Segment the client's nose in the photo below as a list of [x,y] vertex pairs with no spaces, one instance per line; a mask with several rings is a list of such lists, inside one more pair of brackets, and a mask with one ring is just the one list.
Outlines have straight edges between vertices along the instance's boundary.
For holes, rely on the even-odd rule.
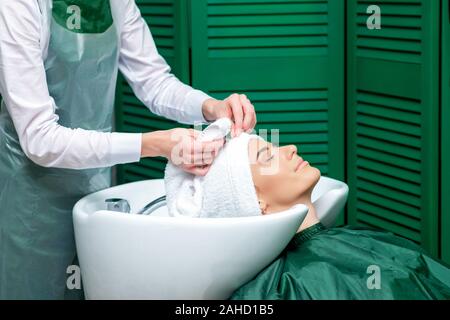
[[283,147],[286,156],[288,160],[291,160],[297,152],[297,147],[294,145],[290,145]]

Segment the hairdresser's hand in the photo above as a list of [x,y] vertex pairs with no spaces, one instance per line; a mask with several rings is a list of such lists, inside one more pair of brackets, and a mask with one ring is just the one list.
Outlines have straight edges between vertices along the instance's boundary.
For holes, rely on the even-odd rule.
[[156,131],[143,134],[141,156],[144,157],[151,157],[162,156],[167,158],[175,165],[192,174],[203,176],[208,172],[211,164],[224,144],[224,138],[210,142],[201,142],[197,139],[201,131],[190,129],[176,128],[170,130]]
[[231,131],[232,137],[238,136],[242,132],[250,132],[255,126],[257,121],[254,107],[246,96],[245,94],[238,94],[234,93],[224,100],[207,99],[203,104],[202,109],[204,117],[207,121],[213,121],[222,117],[226,117],[233,121],[233,126]]

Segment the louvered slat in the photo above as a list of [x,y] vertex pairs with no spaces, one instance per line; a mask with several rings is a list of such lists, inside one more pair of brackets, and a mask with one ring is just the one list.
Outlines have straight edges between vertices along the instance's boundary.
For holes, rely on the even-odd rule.
[[306,54],[327,54],[328,44],[328,8],[327,1],[303,1],[297,0],[278,2],[244,1],[231,2],[225,1],[208,1],[207,14],[207,44],[209,56],[217,58],[280,56],[286,55],[291,56]]
[[[359,0],[356,7],[357,13],[356,20],[357,26],[356,39],[357,54],[362,57],[391,60],[396,61],[405,61],[413,63],[420,63],[422,47],[422,10],[421,0],[403,1],[379,1]],[[366,10],[369,5],[378,5],[382,8],[381,17],[382,28],[379,30],[369,30],[366,25],[367,17]]]
[[192,2],[193,72],[193,84],[221,100],[234,92],[246,94],[255,106],[258,118],[257,130],[267,130],[267,139],[271,140],[271,129],[279,129],[279,141],[281,145],[294,144],[298,147],[299,153],[312,164],[321,170],[322,174],[343,179],[343,120],[342,71],[343,16],[344,4],[342,0],[292,0],[288,1],[246,0],[204,0]]
[[442,8],[442,49],[441,53],[442,61],[442,71],[441,75],[442,95],[441,103],[442,108],[441,125],[441,185],[441,232],[441,247],[442,259],[450,264],[450,164],[450,79],[450,5],[449,1],[443,1]]
[[150,27],[151,32],[158,49],[159,53],[165,57],[170,65],[173,63],[172,59],[174,58],[175,52],[175,20],[174,16],[175,12],[173,0],[136,0],[142,15],[144,19]]
[[[135,0],[141,12],[143,18],[148,24],[154,40],[159,52],[171,67],[174,74],[183,81],[186,81],[186,75],[189,68],[187,61],[187,22],[186,10],[182,11],[183,16],[178,15],[182,4],[186,5],[181,2],[173,0]],[[119,106],[117,109],[117,126],[120,131],[137,133],[168,129],[174,127],[187,127],[151,113],[136,97],[131,89],[125,80],[121,79],[118,85],[118,102]],[[119,183],[142,180],[152,178],[162,178],[166,162],[163,158],[147,158],[141,160],[139,163],[127,164],[119,166]]]
[[[424,245],[432,254],[437,254],[437,238],[435,233],[437,221],[436,193],[433,189],[437,182],[437,173],[435,166],[437,155],[436,143],[438,103],[434,86],[427,85],[437,80],[437,69],[430,58],[437,47],[437,37],[428,37],[429,34],[436,34],[437,30],[433,24],[438,12],[437,1],[413,0],[359,0],[349,3],[349,75],[349,111],[348,126],[349,142],[348,165],[350,194],[348,207],[350,222],[385,229]],[[381,29],[368,30],[366,23],[369,16],[366,12],[369,5],[378,5],[381,10]]]
[[[375,183],[377,187],[373,188],[358,184],[356,192],[356,208],[358,221],[380,226],[388,230],[402,235],[420,243],[421,224],[420,210],[398,200],[407,197],[415,199],[420,209],[421,185],[421,116],[415,110],[420,109],[420,102],[368,91],[356,91],[356,144],[358,148],[356,154],[356,162],[354,167],[356,179]],[[383,196],[372,192],[383,187],[386,191]],[[398,150],[399,146],[403,148],[403,152],[391,153],[388,150]],[[389,198],[384,195],[396,193],[395,199]],[[381,140],[385,144],[382,146],[372,142]],[[409,168],[401,165],[401,163],[409,165]],[[408,107],[414,110],[409,112]]]
[[[323,175],[328,175],[328,142],[329,138],[328,133],[328,95],[326,89],[318,89],[316,90],[308,90],[258,91],[256,90],[245,92],[254,105],[258,115],[258,122],[256,130],[267,130],[267,136],[268,140],[272,141],[271,129],[275,129],[279,130],[279,145],[295,144],[298,148],[300,154],[314,166],[320,169]],[[230,92],[217,91],[211,93],[215,96],[222,99],[228,96]]]

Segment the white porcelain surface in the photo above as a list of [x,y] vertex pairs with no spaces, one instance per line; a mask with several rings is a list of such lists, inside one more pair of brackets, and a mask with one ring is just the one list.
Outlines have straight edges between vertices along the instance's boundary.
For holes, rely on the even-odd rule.
[[[236,289],[249,280],[273,260],[285,247],[295,233],[307,212],[307,206],[299,205],[285,212],[257,217],[208,219],[168,217],[166,207],[160,208],[150,216],[132,214],[157,197],[164,195],[164,180],[147,180],[117,186],[91,194],[78,201],[74,208],[73,213],[76,242],[86,299],[226,299]],[[319,216],[327,226],[331,226],[347,200],[348,187],[343,183],[329,178],[322,177],[312,194]],[[108,198],[123,198],[128,200],[131,206],[131,214],[121,213],[103,210],[106,206],[104,201]]]

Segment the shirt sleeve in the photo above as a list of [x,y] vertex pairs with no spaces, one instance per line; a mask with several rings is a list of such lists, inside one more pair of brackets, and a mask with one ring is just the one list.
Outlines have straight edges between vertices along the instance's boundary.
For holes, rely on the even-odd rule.
[[164,59],[158,52],[153,38],[149,28],[143,18],[134,0],[130,0],[127,4],[124,24],[121,35],[121,47],[119,68],[138,98],[154,113],[162,116],[185,124],[202,123],[207,123],[202,112],[202,104],[207,99],[212,97],[207,94],[184,84],[172,74],[170,73],[171,69]]
[[42,16],[37,1],[23,0],[0,0],[0,92],[3,97],[7,110],[12,119],[23,151],[29,159],[41,166],[63,168],[80,169],[110,166],[121,163],[134,162],[140,160],[142,133],[109,133],[79,128],[71,129],[58,124],[59,117],[55,112],[56,108],[55,101],[49,94],[40,42]]

